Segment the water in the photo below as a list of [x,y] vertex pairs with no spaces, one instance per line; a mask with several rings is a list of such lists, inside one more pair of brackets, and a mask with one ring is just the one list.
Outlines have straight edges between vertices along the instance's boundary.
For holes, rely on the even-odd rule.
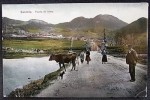
[[27,84],[31,82],[32,80],[36,80],[44,77],[44,75],[49,74],[47,73],[53,72],[59,69],[59,64],[54,61],[48,61],[49,57],[43,57],[39,58],[31,57],[25,57],[27,58],[15,59],[3,59],[3,95],[8,95],[9,93],[17,88],[21,88],[22,86]]

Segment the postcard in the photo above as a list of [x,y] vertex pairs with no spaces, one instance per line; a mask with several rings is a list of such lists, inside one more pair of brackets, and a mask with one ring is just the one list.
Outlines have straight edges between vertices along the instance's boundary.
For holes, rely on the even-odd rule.
[[3,97],[136,97],[147,97],[147,81],[148,59],[147,55],[148,49],[148,3],[145,2],[141,3],[62,3],[30,4],[2,4],[2,40],[3,74]]

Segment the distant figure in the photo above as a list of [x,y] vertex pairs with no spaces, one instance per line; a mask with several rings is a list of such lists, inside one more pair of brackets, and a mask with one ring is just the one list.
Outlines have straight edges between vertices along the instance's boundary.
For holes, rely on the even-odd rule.
[[83,50],[80,54],[80,59],[82,64],[84,61],[84,52]]
[[103,49],[101,55],[102,53],[102,64],[106,62],[107,62],[107,58],[106,51],[107,50]]
[[87,62],[88,65],[90,60],[91,62],[90,55],[90,51],[88,49],[86,52],[86,59],[85,59]]
[[126,63],[129,64],[129,71],[131,79],[130,81],[133,82],[135,81],[135,67],[138,59],[137,54],[137,53],[132,47],[132,45],[128,45],[128,49],[129,49],[127,54],[126,57]]

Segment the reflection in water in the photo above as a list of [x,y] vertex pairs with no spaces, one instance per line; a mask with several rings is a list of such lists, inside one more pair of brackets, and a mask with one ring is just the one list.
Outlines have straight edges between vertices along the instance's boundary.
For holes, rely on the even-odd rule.
[[27,84],[31,82],[30,81],[39,79],[45,77],[43,76],[51,72],[55,71],[60,68],[59,67],[58,63],[57,63],[54,61],[48,61],[49,57],[33,58],[35,57],[25,57],[27,58],[17,59],[3,59],[3,93],[4,95],[8,95],[9,93],[17,88],[21,88],[22,86]]

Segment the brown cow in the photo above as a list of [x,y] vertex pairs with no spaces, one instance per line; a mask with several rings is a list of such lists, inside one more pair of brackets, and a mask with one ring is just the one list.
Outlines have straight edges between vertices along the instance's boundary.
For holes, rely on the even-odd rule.
[[61,67],[61,65],[62,63],[65,70],[66,72],[65,64],[63,63],[70,63],[71,61],[72,65],[72,69],[71,70],[75,69],[73,70],[75,70],[76,63],[75,63],[77,55],[76,53],[71,53],[67,54],[51,54],[50,59],[49,57],[49,61],[54,60],[59,63],[60,69]]

